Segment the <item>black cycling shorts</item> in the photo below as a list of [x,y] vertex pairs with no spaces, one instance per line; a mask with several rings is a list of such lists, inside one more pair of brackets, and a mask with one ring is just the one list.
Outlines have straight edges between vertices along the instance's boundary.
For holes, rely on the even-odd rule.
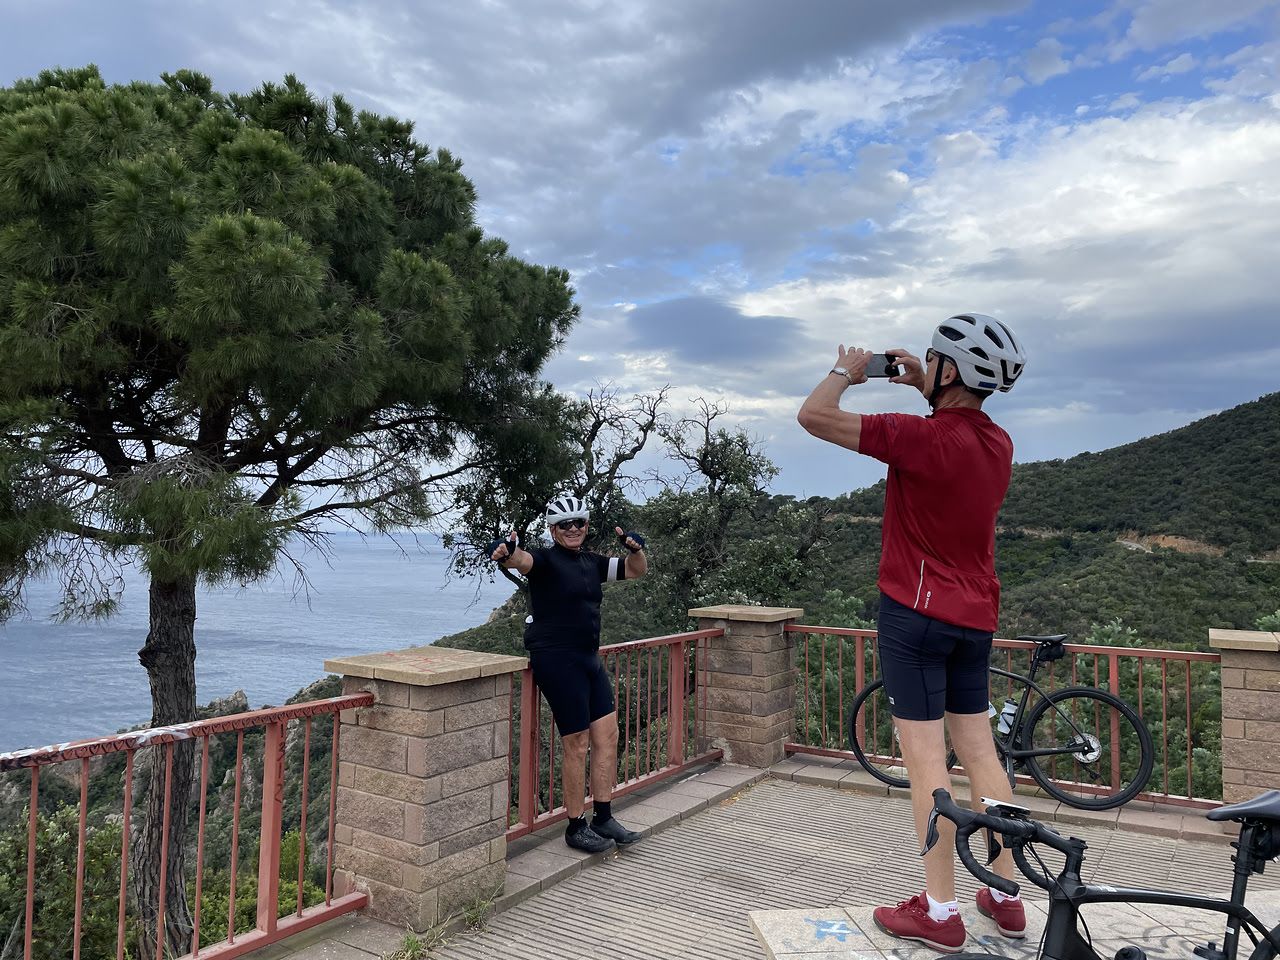
[[598,654],[593,651],[547,650],[530,652],[530,663],[535,681],[549,704],[558,729],[562,737],[587,730],[592,722],[616,711],[612,682]]
[[943,718],[944,713],[974,714],[987,712],[989,704],[989,666],[993,633],[955,626],[926,616],[896,601],[882,593],[878,621],[878,642],[880,666],[893,717],[910,720],[935,720]]

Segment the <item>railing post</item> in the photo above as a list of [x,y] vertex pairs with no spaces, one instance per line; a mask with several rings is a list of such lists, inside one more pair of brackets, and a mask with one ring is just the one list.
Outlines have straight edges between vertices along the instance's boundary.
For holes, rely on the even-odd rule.
[[284,749],[286,723],[282,721],[266,725],[263,761],[263,773],[256,926],[258,930],[271,934],[275,932],[278,918],[279,872],[282,838],[281,834],[283,803]]
[[795,685],[796,649],[784,627],[803,616],[803,609],[728,605],[691,609],[688,616],[697,619],[699,629],[722,629],[724,634],[711,640],[706,678],[708,690],[706,732],[712,746],[723,749],[726,761],[756,767],[767,767],[785,758],[785,744],[794,739],[796,694]]
[[1222,692],[1221,757],[1224,801],[1230,803],[1252,798],[1280,781],[1280,669],[1280,634],[1271,632],[1210,629],[1209,645],[1219,651]]
[[678,644],[674,643],[668,647],[668,673],[667,718],[668,730],[667,763],[670,767],[678,765],[684,761],[686,723],[685,708],[686,690],[685,683],[687,674],[686,661],[687,644],[683,642]]
[[518,800],[518,816],[521,824],[527,826],[532,824],[537,814],[538,784],[536,770],[536,760],[539,747],[540,731],[537,719],[538,691],[531,669],[525,668],[522,676],[520,722]]
[[342,712],[339,754],[334,886],[339,896],[355,890],[368,893],[367,915],[418,931],[459,918],[468,905],[500,893],[505,880],[509,790],[510,686],[504,676],[525,669],[526,659],[426,646],[382,654],[357,656],[325,662],[325,670],[344,675],[344,691],[371,690],[378,700],[373,707]]
[[[1110,713],[1110,770],[1112,781],[1112,788],[1118,790],[1120,786],[1121,768],[1121,760],[1119,714],[1113,709]],[[1120,697],[1119,654],[1111,653],[1108,658],[1109,690],[1115,696]],[[1190,794],[1190,771],[1188,771],[1188,794]]]

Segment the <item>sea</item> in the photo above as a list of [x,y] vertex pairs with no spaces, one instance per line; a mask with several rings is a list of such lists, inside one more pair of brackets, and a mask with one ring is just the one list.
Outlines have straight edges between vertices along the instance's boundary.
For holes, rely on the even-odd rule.
[[[288,563],[273,576],[252,585],[198,589],[197,603],[197,699],[201,704],[243,690],[252,708],[278,704],[324,675],[323,661],[337,656],[383,651],[425,644],[484,622],[493,609],[510,597],[513,588],[502,578],[451,576],[448,554],[434,535],[388,537],[344,531],[327,535],[328,548],[290,550],[305,568],[305,583]],[[26,585],[26,611],[0,627],[0,752],[112,733],[150,720],[150,696],[146,673],[136,657],[148,630],[148,581],[143,571],[125,566],[122,606],[110,619],[92,622],[55,622],[61,585],[47,578]]]

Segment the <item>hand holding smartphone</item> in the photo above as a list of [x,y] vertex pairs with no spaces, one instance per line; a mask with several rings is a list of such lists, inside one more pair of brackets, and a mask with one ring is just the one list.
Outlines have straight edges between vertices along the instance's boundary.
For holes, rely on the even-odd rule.
[[864,372],[868,378],[889,378],[899,376],[904,372],[902,367],[896,364],[896,354],[888,353],[873,353]]

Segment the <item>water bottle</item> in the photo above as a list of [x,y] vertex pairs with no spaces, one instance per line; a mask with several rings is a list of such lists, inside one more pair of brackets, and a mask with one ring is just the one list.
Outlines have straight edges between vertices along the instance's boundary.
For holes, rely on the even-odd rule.
[[1017,702],[1007,697],[1000,712],[997,728],[998,732],[1003,735],[1010,732],[1014,718],[1018,708]]

